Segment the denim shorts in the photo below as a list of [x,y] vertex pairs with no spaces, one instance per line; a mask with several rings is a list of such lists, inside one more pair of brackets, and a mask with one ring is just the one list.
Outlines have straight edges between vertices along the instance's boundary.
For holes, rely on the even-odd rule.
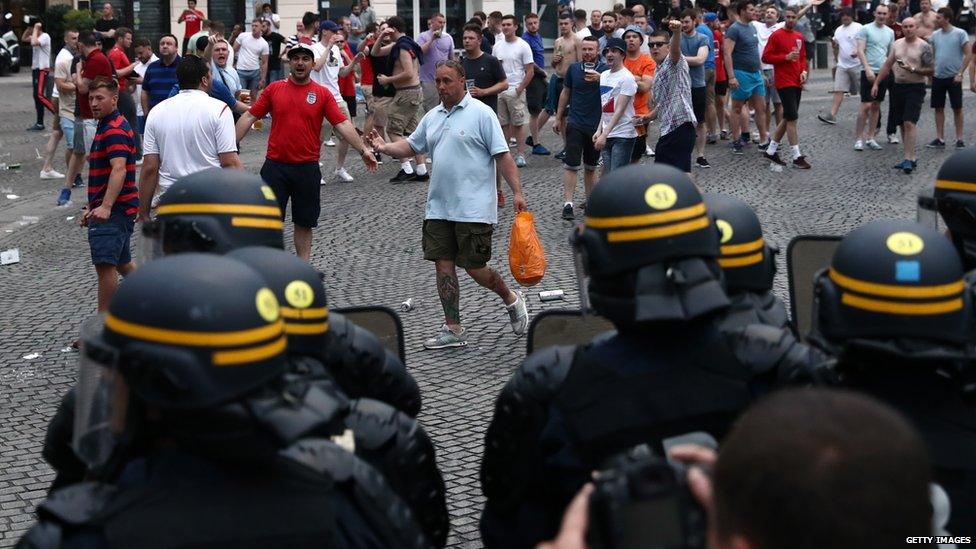
[[63,133],[66,146],[69,151],[74,149],[74,121],[63,117],[60,117],[59,121],[60,127]]
[[755,95],[761,97],[765,97],[765,83],[761,71],[743,71],[735,69],[734,72],[735,77],[738,82],[739,86],[731,91],[732,99],[738,101],[744,101]]
[[261,69],[249,70],[239,70],[237,71],[240,78],[242,89],[250,89],[252,90],[258,88],[258,83],[261,73]]
[[105,264],[110,265],[123,265],[131,261],[130,240],[134,227],[135,215],[125,215],[113,212],[109,219],[102,223],[90,223],[88,227],[88,238],[93,265]]
[[86,155],[90,153],[95,136],[97,132],[97,125],[98,121],[93,119],[82,119],[76,118],[74,127],[73,144],[73,153]]
[[606,139],[605,145],[602,151],[602,157],[604,169],[604,173],[608,173],[613,170],[625,167],[630,164],[635,138],[626,138],[612,137]]

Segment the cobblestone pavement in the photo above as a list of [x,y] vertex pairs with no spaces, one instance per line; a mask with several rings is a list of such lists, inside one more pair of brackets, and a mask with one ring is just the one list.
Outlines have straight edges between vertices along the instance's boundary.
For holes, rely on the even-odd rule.
[[[420,232],[426,194],[425,185],[386,183],[398,168],[389,160],[376,175],[367,175],[353,153],[349,169],[357,179],[351,183],[331,182],[322,189],[322,219],[315,235],[313,264],[328,274],[326,281],[331,305],[378,304],[393,306],[413,297],[417,309],[404,314],[408,366],[421,385],[425,401],[421,419],[437,444],[439,463],[447,483],[453,529],[450,541],[456,547],[479,547],[477,524],[482,499],[477,475],[483,436],[497,392],[523,358],[525,341],[512,333],[500,300],[461,274],[462,314],[470,336],[467,348],[430,352],[421,345],[442,323],[431,264],[421,259]],[[48,134],[23,131],[33,119],[28,76],[0,78],[0,162],[21,162],[21,172],[0,171],[0,249],[19,248],[22,261],[0,269],[0,547],[10,546],[33,521],[33,508],[43,497],[53,474],[39,456],[45,426],[65,390],[74,382],[76,355],[66,349],[83,319],[94,312],[96,284],[84,232],[74,224],[85,195],[76,190],[73,204],[65,208],[54,207],[59,181],[41,181],[37,176],[41,164],[34,149],[42,149]],[[814,119],[818,109],[829,108],[828,71],[817,71],[803,100],[800,130],[803,150],[814,167],[809,171],[772,172],[752,146],[744,157],[733,157],[724,144],[711,146],[706,153],[714,168],[697,172],[703,189],[735,194],[756,208],[770,240],[784,248],[790,237],[801,234],[839,234],[876,217],[913,217],[916,191],[932,182],[936,171],[949,152],[919,148],[919,169],[910,177],[890,168],[901,160],[900,146],[886,145],[883,151],[854,152],[851,147],[857,99],[845,99],[837,126],[826,126]],[[531,314],[549,307],[578,306],[566,238],[571,224],[560,219],[562,170],[552,157],[530,157],[521,179],[549,260],[549,271],[541,284],[527,292]],[[495,257],[491,263],[511,281],[506,262],[512,210],[502,209],[494,237]],[[242,145],[247,169],[259,170],[267,131],[251,133]],[[934,138],[931,109],[923,109],[919,144]],[[548,289],[564,289],[566,301],[541,304],[537,293]],[[332,173],[334,149],[324,148],[325,173]],[[547,126],[543,143],[556,151],[558,141]],[[785,276],[777,275],[777,292],[785,298]],[[968,112],[973,114],[971,93],[966,93]],[[63,159],[55,167],[63,172]]]

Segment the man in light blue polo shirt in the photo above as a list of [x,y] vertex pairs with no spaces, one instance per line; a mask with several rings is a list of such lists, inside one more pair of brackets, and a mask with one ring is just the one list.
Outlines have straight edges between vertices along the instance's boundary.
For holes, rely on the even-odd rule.
[[420,154],[431,154],[435,160],[429,186],[422,244],[425,259],[434,261],[437,275],[437,287],[445,317],[445,324],[437,335],[425,341],[426,349],[439,349],[466,345],[465,331],[460,322],[459,289],[456,267],[461,267],[480,285],[493,291],[503,299],[514,333],[521,335],[529,325],[525,296],[509,289],[500,273],[486,265],[490,258],[493,226],[497,221],[496,167],[511,187],[517,213],[526,209],[517,169],[498,121],[490,107],[472,98],[466,91],[463,65],[457,60],[449,59],[436,63],[435,82],[441,103],[426,114],[412,134],[405,140],[387,144],[375,130],[366,136],[371,146],[379,152],[399,159]]
[[879,84],[877,96],[871,96],[871,90],[876,76],[887,58],[895,39],[893,30],[886,23],[889,7],[885,5],[878,5],[875,10],[873,23],[862,26],[857,35],[857,53],[862,66],[860,84],[861,104],[856,123],[854,150],[861,151],[866,147],[872,150],[880,150],[884,148],[876,142],[877,122],[880,113],[880,104],[884,99],[886,90],[893,84],[893,79],[889,78]]

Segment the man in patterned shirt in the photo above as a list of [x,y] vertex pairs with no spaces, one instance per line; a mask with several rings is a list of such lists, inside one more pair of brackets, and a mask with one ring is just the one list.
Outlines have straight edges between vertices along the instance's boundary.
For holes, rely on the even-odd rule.
[[81,226],[87,226],[91,254],[98,278],[98,312],[106,310],[118,284],[118,275],[127,276],[135,267],[130,254],[130,240],[138,207],[138,192],[135,182],[135,143],[133,130],[117,108],[119,89],[116,79],[100,76],[93,79],[89,87],[89,102],[94,117],[99,121],[89,157],[88,204],[80,221]]
[[681,32],[681,21],[673,20],[668,24],[671,35],[670,42],[667,38],[667,33],[660,31],[651,34],[648,44],[657,67],[652,89],[656,107],[651,116],[656,114],[660,130],[660,136],[656,148],[655,162],[671,165],[685,172],[694,180],[691,170],[691,157],[696,139],[696,127],[697,123],[691,102],[691,82],[688,64],[680,50]]

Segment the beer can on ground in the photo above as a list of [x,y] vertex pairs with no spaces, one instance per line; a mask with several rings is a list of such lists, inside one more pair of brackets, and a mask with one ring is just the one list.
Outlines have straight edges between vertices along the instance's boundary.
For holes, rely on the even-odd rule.
[[549,291],[543,291],[539,293],[540,300],[544,302],[547,301],[561,300],[564,296],[563,290],[551,290]]
[[405,301],[401,303],[400,307],[401,311],[406,312],[413,310],[414,306],[414,302],[413,298],[410,298]]

